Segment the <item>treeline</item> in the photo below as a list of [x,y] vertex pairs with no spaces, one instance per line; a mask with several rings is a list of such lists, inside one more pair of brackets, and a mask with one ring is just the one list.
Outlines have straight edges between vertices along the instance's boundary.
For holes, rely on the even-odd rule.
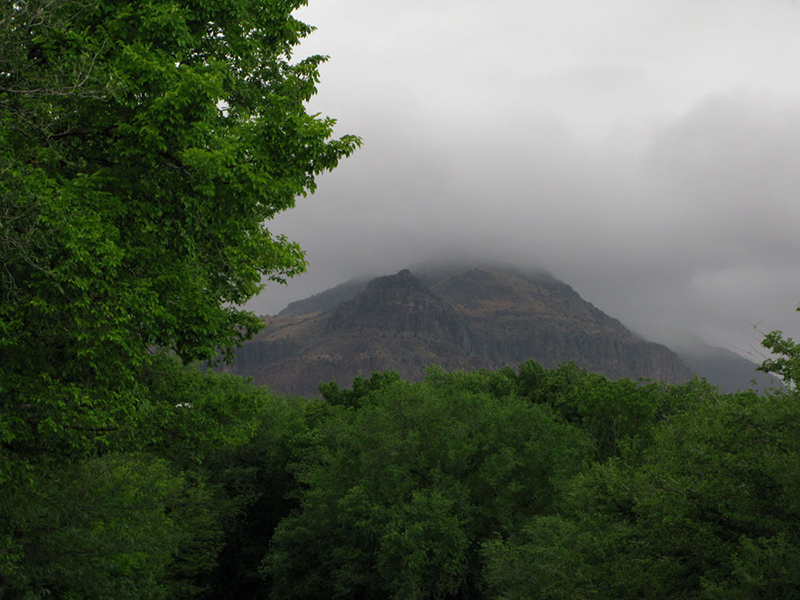
[[796,392],[722,394],[702,380],[676,386],[626,380],[611,381],[568,364],[547,371],[532,360],[515,369],[447,373],[434,367],[420,384],[405,382],[395,372],[377,373],[344,390],[334,383],[320,385],[323,399],[282,398],[233,376],[202,372],[162,354],[148,367],[138,428],[105,434],[106,448],[88,456],[22,455],[0,491],[0,598],[278,598],[282,599],[379,598],[565,598],[796,598],[800,589],[800,406]]

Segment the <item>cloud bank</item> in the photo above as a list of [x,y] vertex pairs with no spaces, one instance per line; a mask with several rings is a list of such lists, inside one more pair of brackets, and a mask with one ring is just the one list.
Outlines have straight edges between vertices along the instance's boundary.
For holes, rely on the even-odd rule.
[[333,56],[312,108],[339,118],[339,130],[362,135],[365,147],[320,181],[319,191],[269,225],[301,243],[308,253],[310,271],[283,288],[271,286],[248,306],[259,313],[275,313],[289,302],[358,275],[385,274],[424,260],[458,258],[501,261],[543,267],[574,287],[585,298],[649,339],[670,342],[681,329],[747,356],[758,352],[758,334],[753,328],[799,331],[800,317],[793,312],[800,299],[800,200],[800,88],[792,71],[800,62],[800,9],[784,2],[611,0],[600,7],[586,0],[552,3],[505,0],[489,15],[485,2],[388,3],[343,0],[313,5],[299,17],[320,26],[304,52],[325,52]]

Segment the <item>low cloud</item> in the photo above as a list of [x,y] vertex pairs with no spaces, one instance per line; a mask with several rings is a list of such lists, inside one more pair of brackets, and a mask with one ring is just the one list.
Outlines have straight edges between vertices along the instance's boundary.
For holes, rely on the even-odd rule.
[[[574,287],[585,298],[649,339],[670,341],[680,329],[745,355],[758,353],[758,328],[800,332],[800,317],[793,312],[800,299],[800,200],[800,90],[785,66],[800,58],[800,43],[775,52],[765,35],[788,36],[785,21],[800,23],[800,17],[785,5],[737,0],[728,12],[715,0],[705,6],[652,0],[637,4],[614,0],[616,8],[630,7],[627,20],[612,12],[597,14],[618,29],[593,31],[591,18],[570,20],[568,13],[544,8],[543,19],[570,24],[563,30],[584,36],[571,47],[548,35],[528,50],[564,51],[551,61],[526,51],[525,39],[512,33],[492,54],[482,42],[460,47],[460,34],[484,25],[473,18],[478,3],[462,2],[466,23],[445,35],[451,46],[405,40],[410,58],[405,58],[392,30],[411,27],[410,6],[399,13],[373,57],[355,41],[372,39],[375,32],[355,32],[352,45],[326,38],[334,58],[313,108],[340,118],[340,130],[363,135],[365,146],[319,182],[319,191],[270,224],[306,248],[311,269],[284,288],[271,286],[248,306],[259,313],[275,313],[289,302],[357,276],[387,274],[421,261],[462,259],[493,260],[545,268]],[[761,65],[746,62],[741,46],[763,61]],[[499,39],[488,16],[486,39]],[[761,71],[770,71],[774,86],[758,78]],[[569,0],[571,4],[595,11],[585,0]],[[375,19],[381,12],[373,5],[365,19]],[[415,72],[426,51],[433,59]],[[339,47],[346,65],[335,66]],[[445,17],[436,11],[429,29]],[[705,37],[690,25],[706,26]],[[352,9],[362,0],[348,0]]]

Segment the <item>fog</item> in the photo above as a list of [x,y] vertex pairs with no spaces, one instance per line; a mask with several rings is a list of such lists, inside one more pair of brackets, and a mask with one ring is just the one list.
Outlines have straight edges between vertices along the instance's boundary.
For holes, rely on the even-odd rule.
[[318,190],[268,225],[295,240],[306,250],[310,270],[284,287],[272,284],[247,306],[260,314],[275,314],[288,303],[356,276],[388,274],[420,261],[457,259],[507,262],[546,269],[598,307],[647,338],[672,344],[683,331],[757,361],[761,331],[780,329],[795,337],[800,329],[800,239],[796,233],[800,218],[800,5],[776,0],[560,0],[443,1],[314,0],[296,16],[319,28],[297,51],[297,58],[317,53],[331,56],[310,109],[338,119],[337,132],[361,135],[365,145],[333,172],[320,177]]

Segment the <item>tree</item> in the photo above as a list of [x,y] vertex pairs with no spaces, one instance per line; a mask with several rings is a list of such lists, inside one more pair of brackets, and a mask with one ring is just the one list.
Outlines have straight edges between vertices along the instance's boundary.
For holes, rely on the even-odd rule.
[[[182,365],[176,357],[156,355],[142,375],[143,394],[136,423],[106,434],[110,449],[100,456],[67,461],[45,454],[0,489],[0,599],[21,597],[156,598],[199,597],[201,590],[222,590],[220,597],[243,596],[237,592],[259,580],[257,570],[275,523],[292,505],[282,500],[293,484],[284,464],[290,461],[287,438],[302,437],[305,402],[279,398],[243,378]],[[230,571],[216,568],[221,558],[229,568],[235,560],[235,581],[226,581]],[[264,547],[247,565],[247,549]]]
[[290,466],[302,460],[309,448],[316,445],[315,426],[327,418],[332,408],[315,399],[291,398],[273,398],[271,402],[266,403],[258,415],[258,427],[251,439],[245,444],[220,446],[203,460],[202,467],[209,484],[219,490],[234,510],[224,520],[223,545],[213,572],[203,579],[213,592],[204,597],[221,599],[234,598],[245,600],[266,598],[270,582],[259,575],[259,566],[270,545],[272,536],[278,523],[298,506],[297,493],[299,485],[295,480]]
[[232,380],[205,377],[175,365],[169,353],[188,363],[227,354],[261,327],[260,319],[238,307],[260,290],[264,279],[281,282],[306,268],[299,246],[272,231],[268,221],[315,188],[315,177],[352,152],[361,142],[353,136],[332,139],[334,120],[306,113],[305,103],[315,92],[321,55],[294,62],[291,51],[313,29],[290,16],[304,0],[5,0],[0,3],[0,594],[106,597],[149,597],[191,595],[192,579],[212,567],[220,543],[213,533],[224,510],[206,489],[197,462],[214,447],[240,443],[252,434],[260,400]]
[[556,517],[533,517],[517,538],[487,544],[484,549],[488,564],[487,579],[493,591],[503,598],[795,598],[800,587],[800,460],[800,410],[795,392],[783,392],[760,397],[753,392],[726,395],[677,413],[654,429],[652,443],[641,453],[625,450],[620,457],[596,464],[571,482],[564,510]]
[[3,542],[0,563],[0,598],[121,598],[195,598],[201,589],[194,581],[197,575],[212,569],[220,544],[220,531],[213,495],[203,484],[181,473],[165,460],[142,454],[108,454],[76,464],[52,464],[47,471],[37,470],[37,477],[25,486],[24,501],[20,500],[17,510],[24,518],[24,527],[10,525],[0,516],[2,530],[10,531],[10,540]]
[[137,420],[145,393],[139,378],[157,348],[175,353],[186,362],[228,353],[262,326],[256,316],[237,307],[261,289],[263,279],[282,281],[305,269],[305,257],[297,245],[270,230],[269,220],[315,188],[315,176],[333,167],[361,143],[353,136],[331,139],[334,120],[307,114],[304,104],[315,92],[321,55],[292,63],[292,50],[313,29],[290,16],[305,0],[125,0],[33,0],[2,2],[0,16],[0,434],[0,486],[18,467],[43,453],[67,455],[95,451],[108,443],[109,433]]
[[[506,372],[444,375],[439,370],[423,383],[391,382],[394,374],[369,379],[373,389],[358,399],[357,408],[346,402],[331,407],[331,415],[319,423],[310,437],[316,440],[292,466],[298,485],[299,508],[279,522],[262,567],[274,598],[477,598],[482,597],[480,543],[496,536],[507,537],[521,528],[531,516],[552,511],[567,480],[582,468],[590,453],[589,439],[578,429],[560,421],[549,407],[536,405],[508,394],[499,398],[480,389],[485,385],[497,390],[508,377]],[[358,385],[362,392],[368,384],[362,380]]]
[[774,356],[764,360],[759,370],[779,376],[788,387],[797,391],[800,380],[800,346],[792,338],[786,337],[779,331],[774,331],[764,336],[762,346],[770,351]]

